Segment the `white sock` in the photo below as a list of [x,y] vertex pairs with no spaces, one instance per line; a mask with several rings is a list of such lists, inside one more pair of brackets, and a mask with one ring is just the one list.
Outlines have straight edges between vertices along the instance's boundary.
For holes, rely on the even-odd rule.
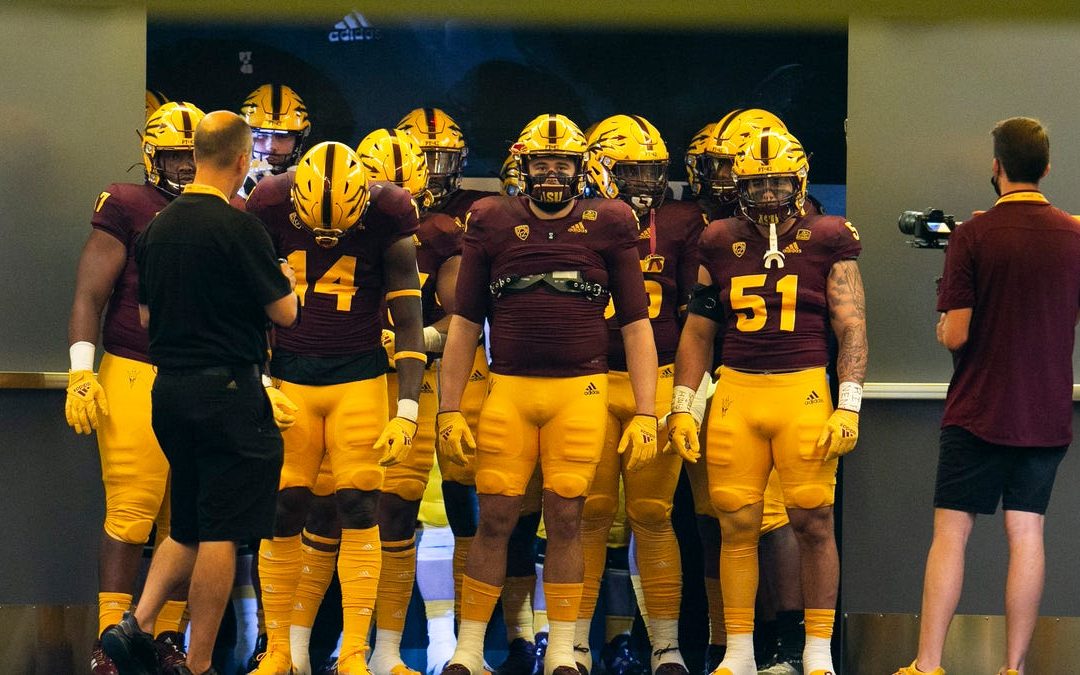
[[471,675],[482,675],[484,667],[483,648],[487,626],[486,622],[462,619],[458,631],[458,639],[456,647],[450,662],[463,665],[469,669]]
[[734,675],[756,675],[757,671],[753,645],[753,633],[745,634],[729,634],[725,656],[718,669],[727,668]]
[[306,627],[295,625],[290,625],[290,642],[291,656],[294,670],[297,675],[311,675],[312,670],[310,660],[310,639],[312,630],[310,627]]
[[678,619],[658,619],[650,618],[652,651],[651,658],[651,667],[653,672],[663,663],[673,663],[685,667],[685,663],[679,649],[678,632]]
[[576,667],[576,654],[574,650],[574,636],[577,622],[565,621],[549,621],[549,637],[548,648],[545,656],[544,671],[545,675],[551,675],[556,668],[560,666]]
[[831,649],[831,640],[823,638],[807,635],[803,655],[804,672],[808,674],[818,670],[824,671],[828,673],[834,673]]
[[368,661],[369,668],[373,675],[390,675],[393,668],[403,663],[400,653],[400,645],[402,638],[402,632],[390,630],[380,628],[375,631],[375,646]]
[[452,656],[456,646],[456,638],[454,632],[454,617],[452,609],[448,615],[429,618],[427,623],[429,643],[427,650],[427,675],[439,675]]
[[579,618],[575,624],[574,655],[575,661],[585,666],[587,670],[591,672],[593,663],[590,646],[589,637],[591,626],[591,619]]

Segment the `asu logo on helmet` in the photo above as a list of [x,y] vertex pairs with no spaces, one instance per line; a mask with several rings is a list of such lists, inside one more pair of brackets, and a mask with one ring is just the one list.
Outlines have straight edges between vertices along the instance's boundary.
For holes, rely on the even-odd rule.
[[616,115],[603,120],[595,126],[588,138],[588,151],[586,157],[586,170],[589,181],[603,197],[611,199],[620,198],[627,202],[639,215],[659,206],[663,201],[667,187],[667,173],[670,157],[666,146],[658,130],[647,120],[640,116]]
[[[510,148],[511,154],[517,158],[519,174],[522,180],[524,194],[540,207],[560,207],[582,195],[585,187],[584,158],[587,147],[586,139],[578,126],[562,114],[544,114],[537,117],[524,127],[517,141]],[[570,168],[562,173],[551,169],[535,175],[530,173],[530,163],[542,158],[551,159],[568,163]]]
[[193,154],[195,129],[205,114],[193,104],[185,102],[169,102],[158,108],[147,121],[142,137],[142,158],[147,182],[171,196],[178,196],[185,185],[189,184],[194,176],[194,165]]
[[395,127],[413,137],[427,156],[428,180],[427,189],[431,196],[433,205],[439,203],[459,188],[465,165],[468,151],[461,129],[452,117],[439,108],[416,108],[404,116]]
[[371,181],[381,180],[391,182],[408,191],[421,207],[428,208],[434,201],[428,189],[429,174],[426,153],[411,135],[399,129],[377,129],[363,138],[356,149]]
[[297,167],[291,198],[294,209],[294,223],[309,229],[320,246],[331,248],[360,221],[370,201],[367,172],[359,156],[346,145],[336,142],[324,142],[313,147],[302,157]]

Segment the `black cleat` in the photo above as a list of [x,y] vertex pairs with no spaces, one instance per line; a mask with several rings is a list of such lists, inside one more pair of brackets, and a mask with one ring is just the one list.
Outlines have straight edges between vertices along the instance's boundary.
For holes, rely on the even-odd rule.
[[266,652],[268,643],[268,637],[266,633],[262,633],[257,636],[257,640],[252,654],[247,663],[245,672],[250,672],[257,669],[260,662],[260,656]]
[[630,635],[620,634],[614,638],[602,648],[600,660],[604,671],[607,675],[647,675],[648,669],[642,662],[631,648]]
[[726,645],[710,644],[706,647],[704,667],[704,675],[709,675],[718,668],[726,653]]
[[152,636],[140,629],[133,615],[129,612],[124,614],[121,622],[108,628],[102,633],[101,640],[103,651],[114,663],[119,675],[158,675],[157,651]]
[[542,675],[543,671],[542,661],[538,658],[536,645],[523,638],[517,638],[509,644],[507,657],[503,663],[494,670],[494,675]]

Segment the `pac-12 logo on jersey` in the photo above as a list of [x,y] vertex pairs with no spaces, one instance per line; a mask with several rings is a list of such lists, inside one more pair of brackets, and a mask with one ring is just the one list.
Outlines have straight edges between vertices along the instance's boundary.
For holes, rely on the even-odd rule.
[[526,224],[515,226],[514,230],[516,235],[520,240],[524,241],[528,239],[530,232],[530,227]]
[[736,257],[741,258],[745,254],[746,248],[746,242],[742,241],[732,243],[732,251]]

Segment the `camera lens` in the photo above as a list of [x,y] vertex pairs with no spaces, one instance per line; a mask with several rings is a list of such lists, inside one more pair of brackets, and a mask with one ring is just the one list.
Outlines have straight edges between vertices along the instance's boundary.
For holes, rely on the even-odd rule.
[[924,219],[924,213],[917,211],[905,211],[898,217],[898,227],[901,233],[908,235],[914,235],[920,222]]

